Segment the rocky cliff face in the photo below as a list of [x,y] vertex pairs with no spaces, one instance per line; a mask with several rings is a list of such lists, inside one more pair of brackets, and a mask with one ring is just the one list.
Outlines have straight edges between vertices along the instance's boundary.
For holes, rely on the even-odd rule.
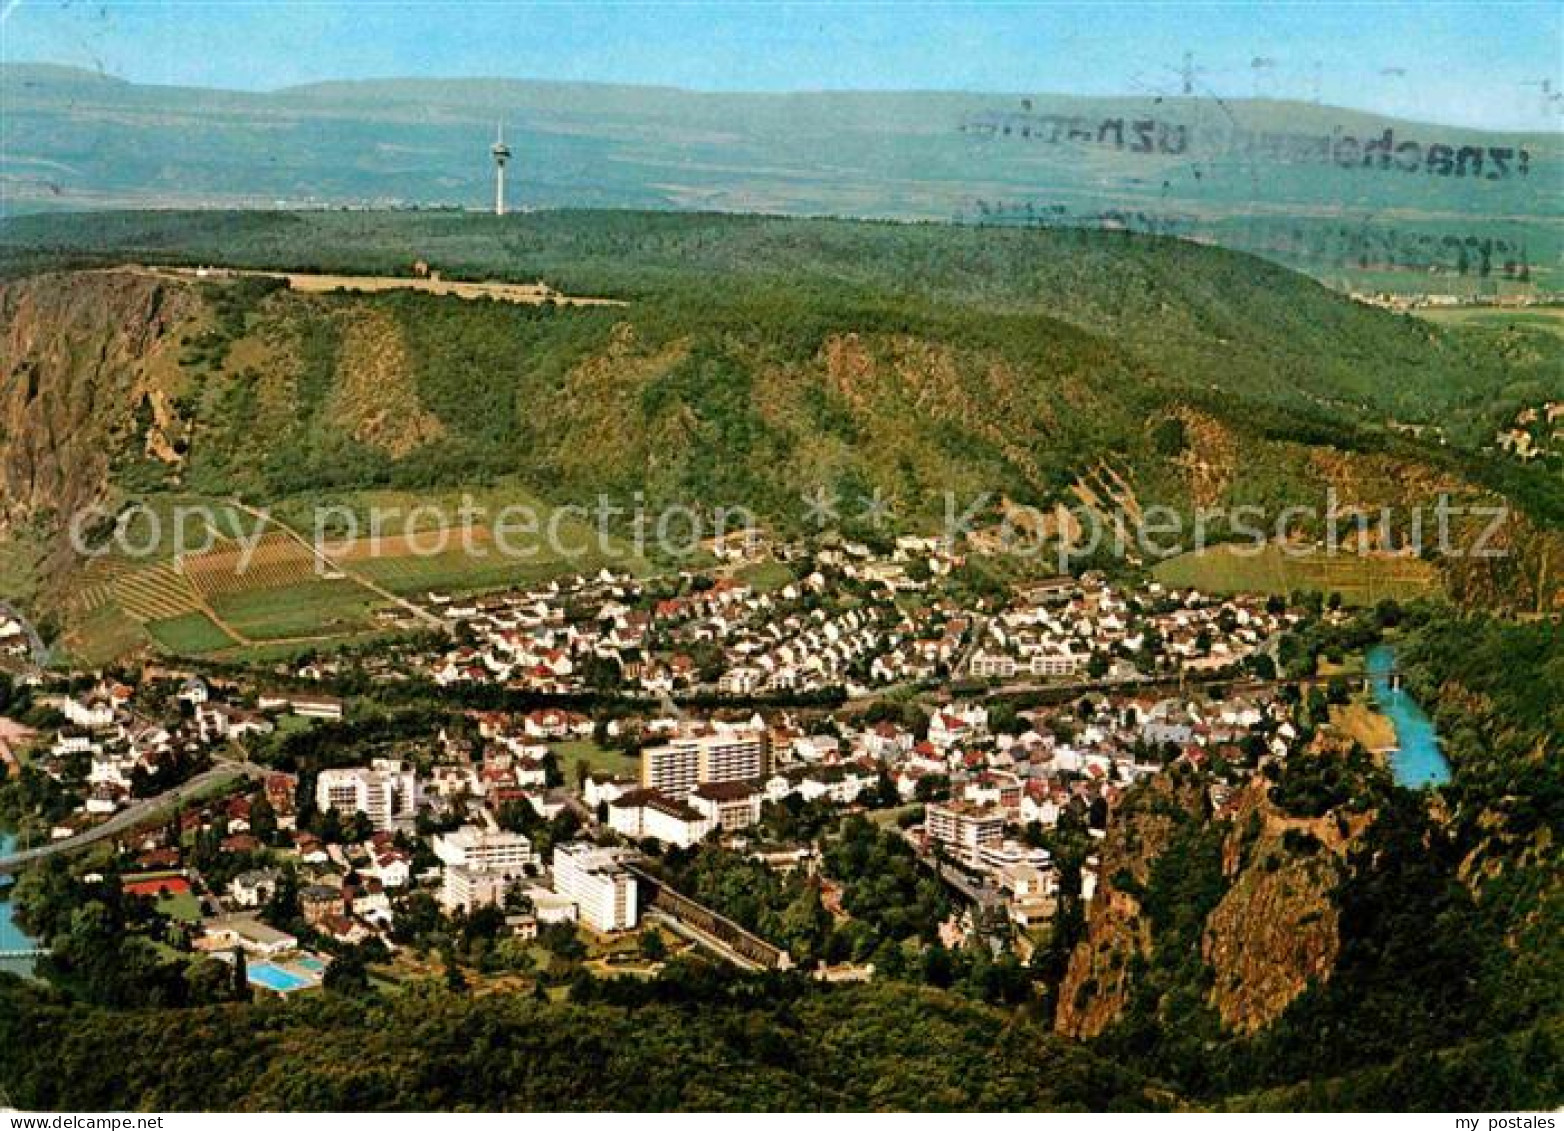
[[[1204,971],[1201,991],[1225,1028],[1244,1034],[1269,1026],[1312,983],[1329,979],[1341,946],[1334,895],[1343,877],[1343,858],[1373,818],[1371,813],[1330,812],[1312,819],[1285,814],[1268,798],[1269,781],[1259,776],[1209,816],[1198,780],[1175,781],[1166,773],[1131,792],[1112,818],[1103,844],[1099,885],[1092,903],[1086,935],[1073,952],[1059,998],[1055,1029],[1078,1040],[1096,1038],[1124,1016],[1137,989],[1134,969],[1157,960],[1154,950],[1163,941],[1148,909],[1158,859],[1194,821],[1221,834],[1221,893],[1194,934]],[[1158,893],[1165,908],[1171,893]]]
[[61,520],[108,497],[113,459],[124,450],[138,450],[167,461],[179,458],[170,439],[169,376],[177,374],[179,338],[198,319],[202,301],[192,289],[125,272],[89,272],[68,277],[42,275],[0,285],[0,487],[0,530],[38,516]]
[[1060,991],[1055,1023],[1058,1033],[1082,1040],[1098,1036],[1124,1013],[1132,988],[1131,967],[1149,956],[1154,941],[1150,920],[1143,910],[1141,894],[1151,881],[1151,870],[1181,822],[1200,819],[1203,801],[1199,786],[1175,783],[1170,775],[1159,775],[1127,798],[1110,822],[1100,855],[1099,881],[1089,912],[1087,934],[1074,950]]
[[1224,844],[1224,871],[1233,884],[1208,919],[1201,952],[1213,975],[1209,1000],[1228,1028],[1249,1033],[1273,1022],[1311,982],[1328,980],[1340,947],[1338,915],[1332,896],[1342,877],[1341,859],[1370,820],[1369,814],[1329,814],[1316,818],[1290,817],[1279,811],[1267,796],[1268,782],[1258,778],[1234,798],[1226,813],[1232,827]]

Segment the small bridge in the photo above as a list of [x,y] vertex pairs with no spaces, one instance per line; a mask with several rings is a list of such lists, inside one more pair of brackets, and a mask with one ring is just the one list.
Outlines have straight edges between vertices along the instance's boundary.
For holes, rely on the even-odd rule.
[[627,863],[626,868],[636,877],[642,896],[642,906],[667,918],[699,942],[741,968],[752,970],[787,970],[793,964],[786,951],[774,946],[709,908],[677,891],[639,866]]
[[31,948],[0,950],[0,961],[6,960],[27,959],[42,957],[50,953],[48,948],[39,946]]

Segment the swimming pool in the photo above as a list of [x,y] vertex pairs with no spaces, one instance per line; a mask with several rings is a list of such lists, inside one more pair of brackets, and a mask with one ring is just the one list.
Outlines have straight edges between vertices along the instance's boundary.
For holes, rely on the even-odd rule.
[[317,975],[323,973],[326,967],[325,963],[319,959],[312,957],[300,957],[295,961],[295,965]]
[[263,988],[279,993],[289,993],[314,984],[308,979],[269,962],[250,963],[246,970],[248,982]]

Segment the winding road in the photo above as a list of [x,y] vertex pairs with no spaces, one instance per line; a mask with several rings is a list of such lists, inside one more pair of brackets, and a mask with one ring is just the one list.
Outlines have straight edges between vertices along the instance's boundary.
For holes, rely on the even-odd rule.
[[0,874],[12,873],[52,856],[75,852],[135,828],[169,806],[220,790],[242,779],[262,780],[267,772],[265,768],[250,762],[224,762],[198,774],[180,785],[153,797],[138,800],[86,832],[20,852],[0,860]]

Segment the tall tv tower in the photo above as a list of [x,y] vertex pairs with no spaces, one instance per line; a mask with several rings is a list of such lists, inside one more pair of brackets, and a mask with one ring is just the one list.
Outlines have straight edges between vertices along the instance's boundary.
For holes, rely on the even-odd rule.
[[496,140],[490,151],[495,163],[496,171],[496,183],[495,214],[502,217],[505,213],[505,167],[511,155],[511,151],[504,141],[502,123],[497,123],[497,133]]

